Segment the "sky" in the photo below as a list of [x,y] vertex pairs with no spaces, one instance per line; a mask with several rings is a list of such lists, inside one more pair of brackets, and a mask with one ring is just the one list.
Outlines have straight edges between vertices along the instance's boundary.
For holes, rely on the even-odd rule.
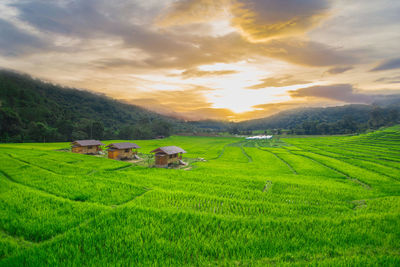
[[160,113],[189,120],[212,119],[238,121],[266,117],[284,110],[302,107],[323,107],[350,104],[366,104],[400,94],[400,1],[394,0],[164,0],[1,0],[0,5],[0,67],[20,71],[50,82],[100,93],[125,102],[141,106]]

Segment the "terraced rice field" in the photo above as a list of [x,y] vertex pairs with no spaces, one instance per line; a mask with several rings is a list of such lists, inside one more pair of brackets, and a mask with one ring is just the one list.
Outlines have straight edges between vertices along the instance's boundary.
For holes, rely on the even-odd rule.
[[269,266],[400,266],[400,125],[360,136],[342,137],[296,138],[281,139],[278,146],[269,147],[266,142],[247,142],[241,138],[175,137],[160,140],[134,141],[143,148],[139,152],[146,153],[159,146],[178,145],[188,151],[186,160],[200,158],[208,160],[193,163],[190,169],[156,169],[94,156],[80,155],[58,150],[68,148],[68,143],[44,144],[0,144],[0,266]]

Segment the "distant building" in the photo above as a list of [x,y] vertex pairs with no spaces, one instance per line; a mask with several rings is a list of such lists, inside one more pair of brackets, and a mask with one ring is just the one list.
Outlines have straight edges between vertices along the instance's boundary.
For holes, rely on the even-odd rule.
[[139,146],[133,143],[125,142],[123,143],[113,143],[108,145],[108,158],[113,159],[121,160],[124,159],[132,159],[137,156],[137,151],[136,149],[140,148]]
[[246,140],[268,140],[273,138],[273,136],[271,135],[263,135],[259,136],[251,136],[246,138]]
[[99,154],[100,150],[101,152],[101,147],[99,146],[103,146],[106,145],[97,140],[78,140],[71,143],[71,148],[73,153],[88,154]]
[[182,163],[183,165],[182,158],[182,154],[187,152],[186,151],[179,147],[175,146],[168,146],[164,147],[161,147],[154,150],[149,153],[155,153],[155,163],[156,167],[167,167],[172,164],[175,163]]

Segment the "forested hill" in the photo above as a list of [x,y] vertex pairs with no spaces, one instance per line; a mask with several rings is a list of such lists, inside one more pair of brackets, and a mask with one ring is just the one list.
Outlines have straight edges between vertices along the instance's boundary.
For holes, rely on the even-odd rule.
[[242,122],[237,125],[238,129],[247,130],[274,129],[291,129],[293,134],[337,134],[361,132],[367,129],[376,129],[383,126],[392,125],[399,123],[400,99],[395,99],[389,103],[381,103],[373,105],[350,105],[322,108],[307,108],[284,111],[270,117]]
[[133,105],[125,104],[104,96],[76,89],[67,88],[37,80],[25,75],[5,70],[0,70],[0,142],[55,141],[69,141],[75,139],[85,139],[89,138],[100,139],[112,139],[116,138],[129,139],[146,139],[161,135],[167,136],[174,130],[180,131],[189,126],[182,121],[155,113]]

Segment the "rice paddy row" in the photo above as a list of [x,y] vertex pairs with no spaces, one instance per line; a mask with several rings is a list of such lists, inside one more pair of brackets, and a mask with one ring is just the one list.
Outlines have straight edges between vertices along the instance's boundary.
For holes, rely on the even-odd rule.
[[0,266],[40,266],[49,265],[72,266],[147,266],[151,265],[172,266],[222,266],[243,265],[247,266],[284,265],[367,265],[396,266],[400,263],[400,127],[396,126],[384,130],[360,136],[280,139],[278,146],[235,138],[199,137],[173,137],[161,140],[135,141],[145,153],[158,146],[179,145],[187,151],[187,158],[203,158],[207,161],[195,162],[190,170],[161,169],[145,167],[98,157],[55,151],[68,148],[68,143],[48,144],[0,144]]

